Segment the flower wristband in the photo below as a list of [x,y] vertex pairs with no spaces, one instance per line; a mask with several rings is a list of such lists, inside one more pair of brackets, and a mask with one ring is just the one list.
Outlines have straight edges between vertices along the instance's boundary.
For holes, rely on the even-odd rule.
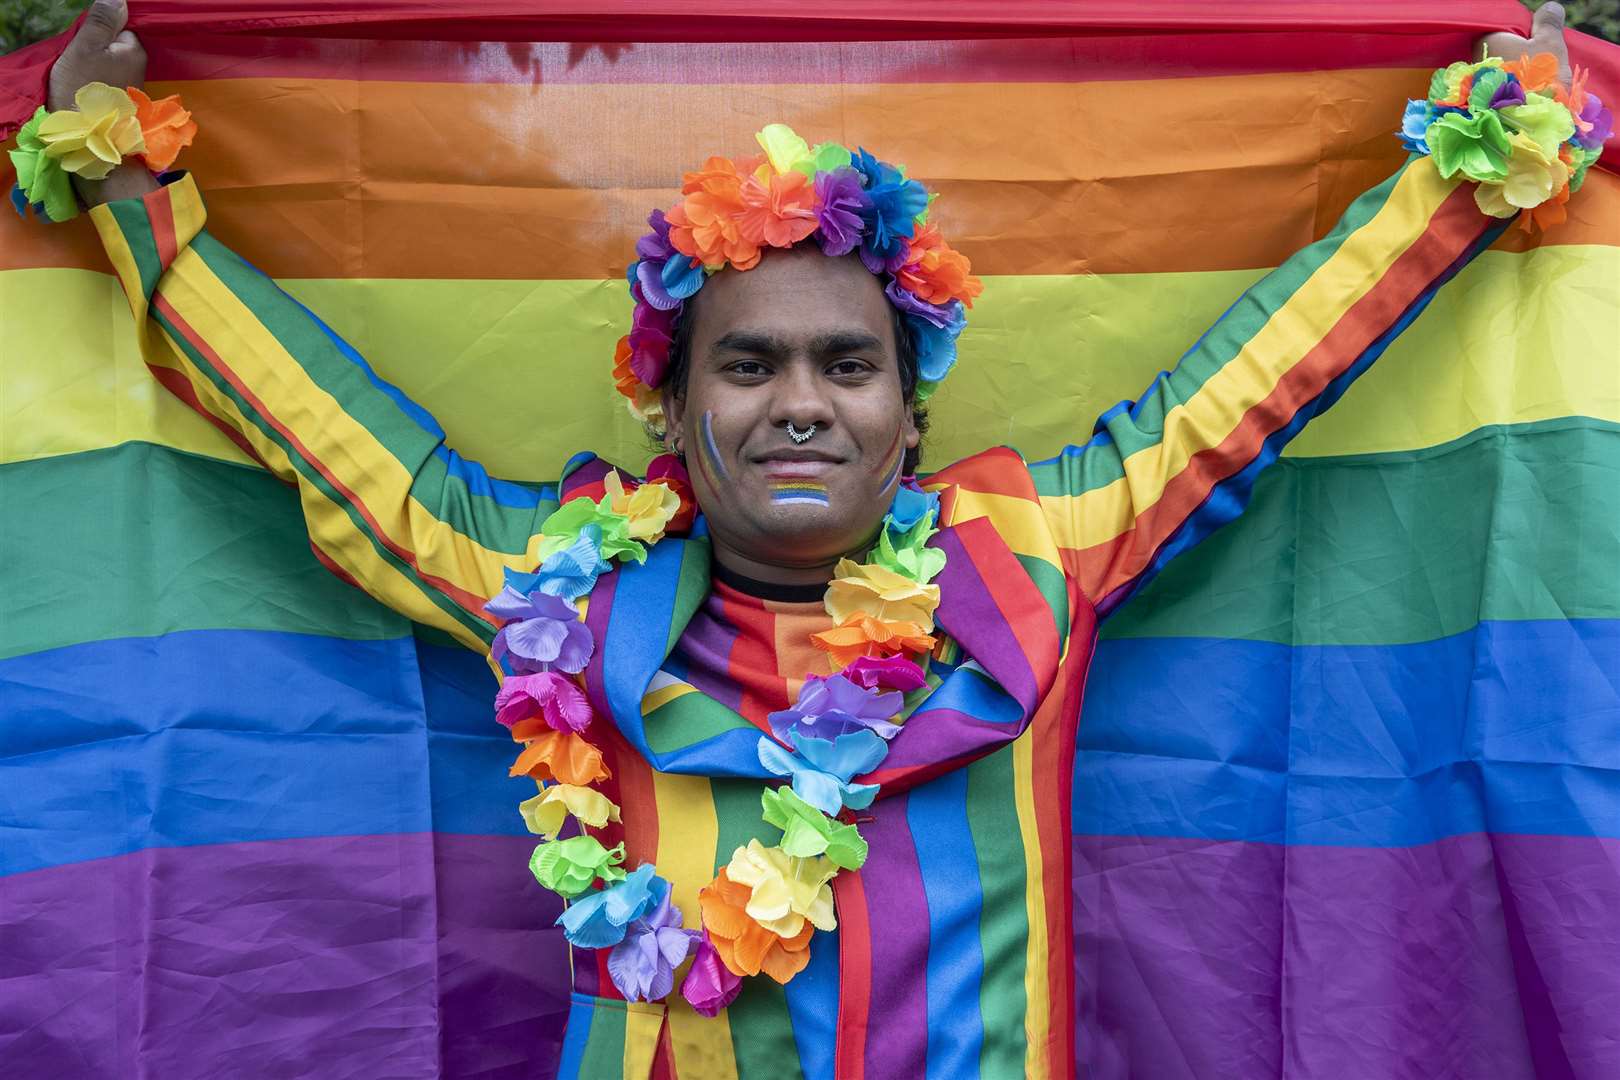
[[148,168],[159,173],[171,167],[182,148],[191,144],[198,128],[176,94],[154,101],[138,88],[120,89],[95,81],[80,88],[75,95],[75,108],[50,112],[42,105],[17,134],[17,148],[9,152],[18,177],[10,197],[20,215],[29,209],[53,222],[69,221],[80,211],[68,174],[95,180],[104,178],[128,156],[141,154]]
[[1520,224],[1527,232],[1565,221],[1564,205],[1571,193],[1578,190],[1612,130],[1613,115],[1597,95],[1586,91],[1587,71],[1577,69],[1567,89],[1557,82],[1558,60],[1552,53],[1544,53],[1509,62],[1496,57],[1454,64],[1433,73],[1427,100],[1409,100],[1398,136],[1407,150],[1432,157],[1443,178],[1461,175],[1478,183],[1474,196],[1481,211],[1497,218],[1521,214]]

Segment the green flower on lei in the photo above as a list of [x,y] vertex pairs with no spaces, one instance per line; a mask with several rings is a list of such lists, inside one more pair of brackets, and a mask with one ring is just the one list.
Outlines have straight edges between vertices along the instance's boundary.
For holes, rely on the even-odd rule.
[[65,221],[77,216],[79,209],[69,176],[62,168],[58,159],[45,154],[45,143],[37,136],[38,128],[48,114],[42,105],[34,115],[18,132],[16,149],[10,150],[9,155],[17,175],[16,183],[28,203],[42,205],[46,215],[53,222]]
[[540,844],[536,847],[530,861],[531,872],[541,885],[571,900],[584,893],[599,877],[605,884],[625,879],[625,873],[619,866],[624,856],[623,843],[606,850],[595,837],[583,835]]
[[767,789],[762,793],[763,816],[767,822],[784,831],[779,847],[789,856],[807,858],[824,855],[835,865],[848,870],[858,870],[867,858],[868,846],[854,825],[836,821],[801,799],[790,787]]
[[1436,165],[1442,176],[1448,179],[1460,172],[1470,179],[1478,181],[1502,181],[1506,176],[1510,152],[1509,137],[1496,111],[1487,111],[1476,115],[1453,112],[1446,113],[1429,126],[1425,136]]

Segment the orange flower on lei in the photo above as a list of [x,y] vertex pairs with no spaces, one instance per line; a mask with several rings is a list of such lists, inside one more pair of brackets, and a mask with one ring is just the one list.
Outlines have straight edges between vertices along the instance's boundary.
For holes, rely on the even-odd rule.
[[554,781],[571,785],[586,785],[611,777],[611,772],[604,764],[599,750],[580,736],[557,731],[547,726],[542,717],[532,717],[516,723],[511,730],[514,741],[526,741],[526,746],[508,771],[511,777],[526,775],[540,781]]
[[[1557,85],[1558,71],[1559,66],[1556,56],[1549,52],[1543,52],[1516,60],[1508,61],[1503,64],[1504,70],[1515,75],[1527,90],[1534,91]],[[1462,96],[1466,104],[1466,91]]]
[[732,882],[722,867],[712,883],[700,890],[699,899],[703,925],[720,959],[734,975],[749,976],[763,972],[784,985],[807,966],[809,958],[808,944],[816,928],[807,919],[798,934],[791,938],[782,938],[763,927],[745,912],[752,893],[748,887]]
[[181,150],[191,144],[199,128],[191,118],[191,113],[181,106],[179,95],[171,95],[154,101],[138,88],[130,87],[127,91],[136,106],[136,117],[140,125],[145,145],[144,159],[151,170],[162,172],[171,167]]
[[935,647],[935,639],[920,626],[912,622],[883,620],[864,613],[854,613],[833,629],[812,635],[812,643],[818,648],[830,653],[835,668],[843,668],[861,656],[885,657],[901,653],[925,655]]
[[764,180],[752,175],[744,178],[740,191],[741,200],[746,208],[738,220],[737,227],[742,238],[752,245],[786,248],[810,235],[817,228],[816,193],[809,177],[797,170],[782,174],[770,174]]
[[920,227],[908,242],[907,262],[895,273],[901,286],[929,303],[943,305],[954,299],[960,299],[968,308],[983,289],[982,281],[970,273],[970,263],[965,257],[945,243],[937,226],[931,223]]

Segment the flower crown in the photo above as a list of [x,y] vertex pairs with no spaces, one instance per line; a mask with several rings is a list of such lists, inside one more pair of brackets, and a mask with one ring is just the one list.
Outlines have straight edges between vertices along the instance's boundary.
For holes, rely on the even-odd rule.
[[1459,62],[1433,73],[1427,100],[1409,100],[1399,136],[1408,151],[1433,156],[1437,169],[1448,179],[1459,173],[1476,182],[1475,200],[1482,212],[1497,217],[1520,215],[1520,226],[1527,231],[1564,222],[1564,205],[1572,192],[1577,191],[1612,131],[1613,115],[1597,95],[1586,90],[1587,72],[1577,68],[1567,89],[1558,82],[1558,59],[1549,52],[1509,61],[1493,56],[1477,62]]
[[637,257],[626,273],[635,305],[631,332],[617,343],[613,378],[636,417],[653,424],[662,419],[659,389],[666,379],[675,328],[686,300],[697,293],[709,275],[728,267],[744,272],[757,265],[766,247],[787,248],[813,236],[826,256],[844,256],[856,251],[868,270],[884,278],[887,298],[902,313],[915,345],[918,364],[917,400],[927,400],[956,361],[956,340],[966,323],[965,311],[984,288],[965,257],[944,242],[937,227],[927,222],[932,196],[900,166],[878,160],[863,150],[825,142],[813,148],[785,124],[770,124],[755,135],[764,154],[735,160],[716,156],[683,177],[682,199],[667,211],[655,210],[647,218],[652,231],[636,242]]

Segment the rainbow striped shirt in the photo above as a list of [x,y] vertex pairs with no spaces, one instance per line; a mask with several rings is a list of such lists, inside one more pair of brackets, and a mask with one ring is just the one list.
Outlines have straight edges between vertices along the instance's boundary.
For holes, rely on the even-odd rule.
[[[1069,805],[1076,727],[1098,623],[1172,557],[1242,511],[1257,474],[1306,421],[1333,402],[1456,271],[1506,227],[1478,213],[1470,189],[1442,179],[1422,157],[1355,202],[1335,229],[1254,286],[1142,398],[1107,411],[1089,441],[1033,465],[1004,447],[973,456],[929,478],[942,499],[941,646],[888,757],[868,780],[884,785],[862,828],[872,847],[866,867],[835,880],[839,929],[814,941],[811,967],[785,987],[757,978],[721,1017],[706,1021],[684,1004],[618,1001],[596,954],[575,954],[573,1003],[563,1050],[563,1077],[1041,1077],[1074,1075],[1076,1056]],[[320,321],[205,232],[203,202],[187,176],[145,198],[97,207],[93,217],[132,304],[144,357],[156,376],[297,490],[316,552],[333,570],[403,613],[483,650],[497,629],[482,609],[507,570],[536,565],[540,524],[564,497],[597,492],[608,465],[587,455],[574,459],[557,487],[500,482],[444,446],[444,432]],[[701,521],[691,535],[654,546],[647,562],[605,575],[586,612],[598,645],[586,682],[603,722],[593,727],[612,771],[628,862],[655,861],[692,926],[698,889],[753,835],[775,841],[757,808],[765,776],[753,749],[766,713],[785,704],[807,673],[826,664],[803,643],[827,618],[815,609],[750,601],[709,581],[709,547]]]

